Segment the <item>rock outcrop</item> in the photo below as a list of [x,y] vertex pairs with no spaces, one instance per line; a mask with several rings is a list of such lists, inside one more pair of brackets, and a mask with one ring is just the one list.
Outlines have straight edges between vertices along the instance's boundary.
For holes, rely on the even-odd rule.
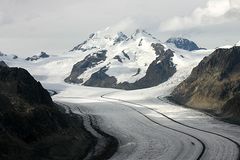
[[[92,74],[91,77],[83,84],[86,86],[102,87],[109,88],[114,88],[130,90],[137,89],[152,87],[157,85],[168,80],[176,71],[176,65],[172,62],[173,52],[169,49],[165,51],[164,46],[159,43],[155,44],[151,44],[154,50],[157,57],[149,66],[146,72],[145,76],[133,83],[128,82],[126,81],[122,83],[117,83],[117,79],[113,76],[109,76],[106,72],[108,71],[108,66],[104,66],[98,71]],[[70,76],[65,79],[65,82],[72,83],[82,83],[84,80],[77,78],[88,69],[93,67],[102,62],[106,60],[106,51],[101,51],[100,53],[98,52],[86,57],[83,61],[81,61],[74,65]],[[118,55],[113,58],[116,59],[121,63],[123,63],[122,60]],[[141,70],[139,68],[133,77],[139,74]],[[129,58],[124,51],[123,54],[127,59],[131,59]]]
[[72,83],[82,83],[83,81],[82,79],[78,79],[78,77],[88,69],[94,67],[100,63],[105,61],[106,60],[106,56],[107,50],[101,50],[97,52],[96,52],[85,57],[84,60],[83,60],[79,62],[74,65],[72,70],[70,76],[65,79],[65,82]]
[[191,74],[188,78],[175,88],[175,89],[172,93],[170,98],[176,102],[189,107],[206,110],[209,110],[226,118],[228,117],[232,117],[238,120],[240,115],[239,109],[240,111],[240,100],[239,96],[240,92],[240,46],[235,46],[229,49],[218,49],[209,56],[204,58],[197,67],[194,68]]
[[15,160],[24,160],[28,159],[35,160],[51,159],[55,160],[64,159],[81,159],[86,156],[87,153],[94,143],[95,139],[84,129],[81,118],[73,114],[67,114],[54,104],[47,91],[43,88],[39,82],[35,81],[33,77],[25,70],[20,68],[1,67],[0,65],[0,159]]
[[40,55],[35,55],[31,57],[28,57],[24,60],[31,61],[35,61],[41,59],[50,57],[47,53],[43,52],[41,52]]

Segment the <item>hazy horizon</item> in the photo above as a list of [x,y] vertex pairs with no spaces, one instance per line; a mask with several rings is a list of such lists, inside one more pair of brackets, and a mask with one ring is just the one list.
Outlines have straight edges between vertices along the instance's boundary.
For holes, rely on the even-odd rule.
[[0,51],[9,54],[16,54],[20,56],[27,56],[37,54],[41,51],[45,51],[51,54],[59,54],[68,51],[78,44],[87,39],[89,34],[110,26],[117,31],[122,31],[129,35],[137,28],[144,29],[159,39],[164,42],[170,37],[179,36],[191,39],[197,43],[200,47],[213,48],[224,45],[237,43],[240,39],[239,33],[240,21],[240,0],[183,0],[180,2],[176,0],[170,0],[167,2],[156,0],[149,0],[148,2],[141,0],[123,1],[105,0],[100,1],[94,0],[60,0],[62,1],[52,0],[49,1],[45,0],[40,1],[34,0],[22,0],[21,2],[16,0],[0,0]]

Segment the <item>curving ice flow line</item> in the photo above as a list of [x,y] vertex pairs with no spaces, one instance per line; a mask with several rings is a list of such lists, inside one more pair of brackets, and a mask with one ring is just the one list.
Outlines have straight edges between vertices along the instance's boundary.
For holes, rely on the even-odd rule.
[[[92,134],[93,136],[97,138],[97,141],[95,145],[88,153],[84,159],[84,160],[101,159],[107,159],[111,158],[118,149],[119,145],[119,143],[116,138],[110,135],[103,131],[98,127],[96,122],[97,122],[95,117],[82,111],[81,110],[80,108],[76,106],[75,109],[77,109],[81,114],[83,121],[84,126],[86,130]],[[60,102],[54,102],[64,107],[69,110],[70,113],[74,113],[72,110],[70,106]],[[107,139],[111,138],[112,143],[108,143],[109,139],[108,141]]]
[[[155,110],[151,108],[148,108],[154,111],[159,114],[160,114],[165,117],[175,122],[176,123],[177,123],[186,127],[194,129],[200,131],[214,135],[215,135],[228,140],[235,144],[237,146],[238,150],[238,156],[237,160],[240,160],[240,144],[236,141],[230,138],[220,134],[214,132],[208,131],[194,127],[184,124],[173,119],[160,112]],[[162,102],[167,103],[171,105],[173,105],[173,103],[170,102],[164,99],[160,96],[157,96],[159,97],[155,97]],[[174,104],[174,105],[178,105],[176,104]],[[142,104],[141,106],[143,106]]]
[[[122,104],[123,105],[135,111],[146,118],[150,121],[160,126],[171,130],[188,136],[191,137],[200,143],[202,147],[202,149],[200,153],[197,158],[197,160],[200,160],[202,157],[206,149],[206,146],[203,141],[202,141],[198,138],[188,133],[172,128],[159,123],[159,122],[156,121],[147,116],[138,110],[133,107],[132,107],[128,105]],[[112,93],[107,93],[107,94],[101,95],[101,98],[112,100],[115,100],[127,103],[141,106],[145,108],[150,109],[150,108],[145,106],[130,102],[119,99],[112,98],[106,97],[104,97],[108,94],[110,94]],[[157,111],[153,110],[151,110],[155,112]]]
[[[130,102],[125,100],[114,98],[107,97],[105,96],[116,92],[111,92],[109,93],[108,93],[101,95],[101,98],[112,100],[114,100],[139,106],[146,108],[158,114],[159,114],[173,122],[188,128],[199,131],[217,136],[227,140],[231,142],[237,146],[238,150],[238,156],[236,160],[240,160],[240,144],[234,140],[230,138],[220,134],[209,131],[208,131],[194,127],[188,125],[175,120],[160,112],[154,109],[144,105],[135,103],[134,102]],[[200,160],[203,156],[206,149],[206,147],[204,143],[198,138],[194,136],[184,132],[182,133],[185,134],[194,138],[199,141],[203,146],[202,152],[199,155],[197,159]],[[147,116],[143,114],[143,113],[132,107],[128,106],[129,107],[134,110],[136,111],[145,117],[149,119],[152,119]],[[167,102],[166,102],[159,97],[157,97],[157,99],[163,102],[171,104],[173,103]],[[181,132],[179,133],[183,132],[172,128],[171,128],[171,129]],[[154,123],[156,122],[153,119]],[[161,123],[160,125],[162,126]],[[166,127],[168,126],[163,126]]]
[[[200,160],[204,153],[206,148],[205,144],[198,138],[190,134],[186,133],[182,131],[180,131],[176,129],[163,125],[147,116],[133,107],[121,103],[121,105],[126,107],[136,112],[147,119],[151,122],[155,124],[164,128],[166,128],[175,132],[177,132],[181,134],[185,135],[192,138],[196,140],[197,143],[198,141],[201,146],[201,150],[199,154],[196,158],[196,160]],[[85,98],[83,97],[66,97],[69,98]],[[104,95],[103,95],[100,97],[107,99],[111,99],[109,98],[103,97]],[[112,103],[114,103],[113,101]]]
[[[175,120],[160,112],[154,109],[144,105],[131,102],[128,101],[115,98],[106,97],[106,95],[117,92],[115,91],[116,92],[111,92],[103,95],[100,97],[104,99],[115,100],[121,102],[123,102],[121,104],[135,111],[149,120],[153,123],[158,125],[172,130],[180,133],[184,134],[193,138],[197,141],[203,146],[202,149],[201,154],[200,152],[198,157],[195,158],[199,160],[204,158],[205,153],[208,147],[204,143],[202,140],[188,133],[186,133],[170,127],[162,125],[138,110],[134,107],[132,107],[126,104],[127,105],[123,104],[123,103],[127,103],[132,105],[139,106],[146,108],[160,115],[161,115],[171,121],[178,124],[196,131],[199,131],[204,133],[214,135],[212,136],[217,136],[223,139],[225,139],[231,142],[238,147],[238,155],[236,159],[236,160],[240,160],[239,153],[240,147],[239,143],[235,141],[232,139],[220,134],[209,131],[208,131],[194,127],[191,126],[180,122]],[[171,102],[166,102],[166,100],[162,99],[160,98],[162,97],[158,97],[158,100],[173,105]],[[83,97],[73,97],[76,98],[85,98]],[[118,102],[114,102],[112,103],[116,103]],[[198,141],[200,140],[201,142]]]

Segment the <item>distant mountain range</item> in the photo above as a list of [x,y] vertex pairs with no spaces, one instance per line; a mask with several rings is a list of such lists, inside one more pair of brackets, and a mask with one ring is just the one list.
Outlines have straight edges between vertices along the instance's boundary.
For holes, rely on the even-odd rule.
[[45,58],[49,58],[50,57],[47,53],[43,52],[42,51],[39,55],[35,55],[31,57],[28,57],[24,60],[30,61],[34,61]]
[[[87,40],[84,41],[69,51],[69,54],[76,55],[86,55],[77,62],[77,59],[67,65],[72,67],[71,73],[65,77],[65,82],[79,84],[87,86],[114,88],[124,89],[128,90],[146,88],[155,86],[168,80],[177,70],[177,63],[181,63],[184,59],[182,52],[185,52],[181,49],[186,49],[186,52],[194,50],[200,50],[200,48],[192,41],[182,38],[171,38],[165,43],[163,43],[151,34],[144,30],[138,29],[132,34],[128,36],[122,32],[113,32],[108,28],[105,30],[90,34]],[[51,57],[46,53],[41,51],[40,55],[36,55],[26,58],[27,61],[37,61],[41,59],[45,59]],[[178,62],[174,62],[175,57],[181,57]]]
[[145,88],[155,86],[168,80],[176,71],[176,64],[173,63],[174,52],[171,48],[144,30],[137,29],[130,37],[121,32],[117,33],[112,33],[107,30],[101,31],[91,34],[87,40],[73,48],[69,53],[76,54],[86,54],[85,58],[74,65],[70,75],[64,81],[68,83],[75,83],[88,86],[105,87],[125,89],[129,90]]
[[18,56],[16,55],[9,55],[5,54],[0,51],[0,61],[1,59],[2,58],[7,57],[11,59],[18,59]]
[[[67,53],[71,57],[69,62],[63,62],[66,67],[62,68],[61,72],[64,72],[62,76],[64,76],[65,82],[70,83],[79,84],[87,86],[114,88],[124,89],[128,90],[146,88],[155,86],[168,80],[176,71],[178,66],[177,63],[184,62],[184,52],[188,53],[188,51],[180,50],[175,46],[169,43],[163,43],[151,34],[144,30],[138,29],[132,34],[128,36],[122,32],[112,32],[110,28],[90,34],[89,38],[78,45],[77,45]],[[54,61],[54,56],[49,56],[46,52],[42,52],[38,55],[31,56],[24,59],[27,61],[36,63],[40,60]],[[11,59],[15,59],[11,56],[2,54],[4,62],[14,64]],[[22,58],[18,59],[18,64],[21,64]],[[65,70],[71,66],[71,71]],[[48,72],[52,72],[50,68]],[[64,75],[66,71],[68,75]],[[173,61],[178,58],[178,61]],[[179,42],[180,38],[178,38]]]

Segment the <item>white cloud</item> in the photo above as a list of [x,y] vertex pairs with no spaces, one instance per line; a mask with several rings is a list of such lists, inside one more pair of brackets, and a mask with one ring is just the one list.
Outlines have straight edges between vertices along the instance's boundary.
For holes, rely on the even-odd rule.
[[110,29],[109,31],[113,33],[111,34],[116,34],[116,33],[121,31],[128,34],[129,33],[134,32],[132,31],[137,29],[136,28],[140,27],[138,26],[136,21],[132,18],[128,17],[129,18],[125,18],[119,22],[111,26],[110,25]]
[[238,0],[230,0],[230,5],[234,8],[240,8],[240,1]]
[[[145,0],[64,0],[0,0],[0,50],[3,52],[17,54],[21,56],[36,54],[40,51],[45,51],[51,54],[59,54],[70,49],[85,40],[89,34],[110,26],[114,32],[123,31],[127,34],[131,33],[137,28],[145,29],[163,41],[173,35],[187,35],[192,38],[198,37],[197,42],[206,42],[208,46],[217,46],[224,38],[230,42],[239,40],[239,36],[238,32],[240,24],[235,21],[232,26],[229,21],[239,16],[239,5],[240,0],[231,0],[230,2],[221,0],[212,0],[206,5],[209,0],[154,0],[145,1]],[[171,19],[174,15],[178,17],[164,23],[166,29],[174,32],[163,32],[158,29],[160,22],[167,19]],[[211,34],[216,28],[221,33],[223,38],[216,38]],[[222,26],[205,25],[223,23]],[[181,18],[181,16],[187,15],[194,10],[194,12],[189,16]],[[201,25],[200,29],[195,27]],[[185,29],[187,25],[190,29]],[[176,34],[174,30],[179,30]],[[207,7],[198,7],[204,5]],[[236,28],[227,28],[234,26]],[[203,43],[203,47],[207,46]],[[208,41],[205,40],[206,36]]]
[[201,27],[203,26],[221,24],[230,21],[235,20],[240,18],[240,0],[209,0],[207,3],[206,7],[201,7],[197,8],[193,11],[191,15],[182,17],[175,17],[169,20],[162,22],[160,26],[160,30],[163,31],[172,31],[185,30],[197,27]]

